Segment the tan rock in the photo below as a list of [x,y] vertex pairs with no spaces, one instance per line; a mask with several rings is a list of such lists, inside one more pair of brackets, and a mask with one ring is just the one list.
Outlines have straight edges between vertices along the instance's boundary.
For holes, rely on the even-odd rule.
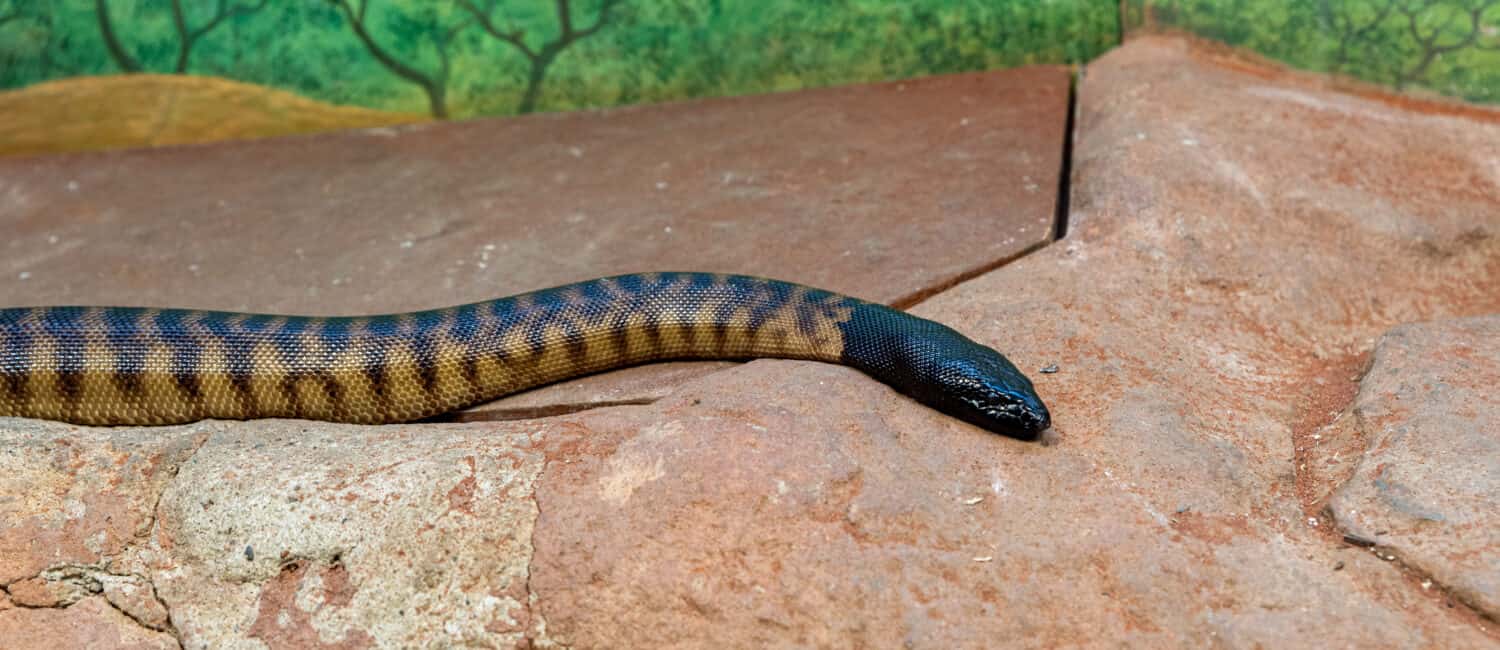
[[127,650],[172,649],[180,647],[170,634],[144,628],[111,606],[100,596],[90,596],[67,608],[0,608],[0,644],[16,650],[70,648],[103,648]]
[[1401,326],[1384,335],[1375,349],[1373,366],[1362,382],[1353,417],[1367,447],[1351,480],[1338,491],[1328,506],[1341,530],[1359,541],[1378,544],[1377,554],[1393,554],[1424,576],[1424,588],[1446,588],[1492,618],[1500,618],[1500,519],[1500,395],[1500,315]]
[[66,596],[57,584],[38,578],[30,578],[6,584],[6,590],[14,604],[26,607],[56,607],[63,603]]
[[352,647],[485,644],[514,645],[531,630],[528,572],[531,530],[536,514],[530,495],[545,458],[534,446],[558,425],[534,422],[376,427],[333,426],[293,421],[260,421],[234,425],[213,436],[183,468],[160,502],[164,551],[153,582],[186,646],[221,647],[256,639],[273,646],[347,645]]
[[161,491],[204,436],[201,426],[156,430],[90,430],[10,418],[0,420],[0,491],[10,498],[0,498],[0,585],[34,578],[50,567],[73,565],[98,565],[147,539],[155,520],[154,508]]

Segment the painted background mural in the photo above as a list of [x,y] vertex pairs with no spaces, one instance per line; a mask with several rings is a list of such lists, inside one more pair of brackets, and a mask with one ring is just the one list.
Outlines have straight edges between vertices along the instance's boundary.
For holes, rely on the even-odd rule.
[[54,102],[122,93],[153,104],[152,94],[175,94],[204,111],[217,101],[221,120],[270,125],[266,112],[309,127],[550,111],[779,90],[1043,62],[1085,61],[1118,41],[1117,9],[1108,0],[921,0],[463,0],[0,0],[0,88],[24,88],[48,80],[70,80],[37,96],[42,114]]
[[1135,30],[1185,30],[1250,49],[1299,67],[1345,74],[1404,90],[1433,91],[1476,102],[1500,103],[1500,0],[278,0],[0,0],[0,154],[175,143],[421,121],[574,109],[784,90],[1039,63],[1086,63]]
[[1300,68],[1346,75],[1403,91],[1426,90],[1479,103],[1500,103],[1500,0],[1126,0],[1126,21],[1131,30],[1171,28],[1185,30],[1239,47],[1250,49]]

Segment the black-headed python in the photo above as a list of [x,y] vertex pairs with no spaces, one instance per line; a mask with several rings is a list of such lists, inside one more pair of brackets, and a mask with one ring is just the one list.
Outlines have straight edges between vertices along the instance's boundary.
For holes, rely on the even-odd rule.
[[367,317],[312,317],[125,307],[44,307],[0,309],[0,414],[96,425],[172,424],[207,419],[298,418],[360,423],[388,423],[421,419],[543,384],[625,366],[670,359],[740,359],[762,357],[808,359],[851,366],[940,411],[1001,434],[1031,440],[1050,425],[1050,415],[1028,379],[1002,355],[941,324],[880,305],[810,287],[748,276],[695,273],[650,273],[601,278],[490,301],[428,311]]

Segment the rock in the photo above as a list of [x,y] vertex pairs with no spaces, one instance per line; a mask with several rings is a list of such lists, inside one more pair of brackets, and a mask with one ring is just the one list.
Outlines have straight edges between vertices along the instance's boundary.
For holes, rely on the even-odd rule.
[[[983,647],[1002,639],[1039,647],[1097,642],[1145,646],[1297,646],[1312,638],[1333,646],[1476,647],[1494,643],[1482,620],[1431,597],[1390,564],[1336,542],[1315,503],[1300,500],[1295,440],[1319,421],[1302,395],[1311,386],[1356,375],[1373,336],[1400,322],[1500,309],[1500,191],[1495,184],[1455,185],[1456,179],[1489,178],[1483,151],[1500,151],[1496,123],[1431,114],[1328,91],[1293,75],[1226,65],[1181,40],[1143,38],[1091,65],[1080,92],[1082,107],[1073,181],[1073,228],[1066,240],[933,297],[916,308],[1010,354],[1025,369],[1057,364],[1064,372],[1031,375],[1054,412],[1056,444],[1047,448],[999,438],[935,414],[846,369],[768,360],[705,377],[647,408],[659,414],[646,426],[608,409],[578,415],[591,449],[552,457],[538,484],[532,585],[551,640],[590,648],[714,641],[728,645],[908,645],[914,647]],[[1407,165],[1441,156],[1445,166]]]
[[0,499],[0,586],[22,581],[38,599],[55,587],[42,585],[40,574],[52,567],[75,565],[100,565],[145,541],[153,532],[157,499],[180,465],[206,436],[201,425],[155,430],[115,429],[85,429],[11,418],[0,418],[0,494],[13,496]]
[[95,568],[73,565],[47,569],[41,576],[11,583],[7,588],[15,604],[27,607],[42,608],[68,607],[91,596],[102,593],[109,604],[147,628],[165,631],[169,625],[168,614],[164,607],[155,597],[154,589],[146,579],[137,575],[115,575]]
[[119,611],[111,607],[102,596],[90,596],[67,608],[0,608],[0,640],[5,640],[5,646],[16,650],[66,648],[104,648],[128,650],[173,649],[180,647],[171,635],[142,627]]
[[256,639],[272,646],[334,644],[395,646],[488,644],[514,645],[532,631],[527,583],[531,531],[536,514],[530,492],[545,459],[535,446],[559,425],[534,422],[374,427],[342,426],[292,421],[260,421],[233,425],[213,435],[184,467],[161,500],[161,558],[154,583],[187,647],[225,647]]
[[13,603],[25,607],[55,607],[62,604],[67,595],[55,584],[39,578],[30,578],[10,583],[6,588]]
[[167,630],[170,624],[169,614],[162,602],[157,599],[153,586],[143,577],[132,575],[121,576],[113,575],[100,575],[99,579],[101,583],[101,591],[110,604],[145,627],[157,630]]
[[1494,390],[1500,383],[1500,315],[1400,326],[1383,335],[1375,349],[1373,366],[1363,380],[1353,410],[1367,448],[1351,480],[1340,488],[1328,507],[1345,535],[1372,542],[1492,618],[1500,618],[1500,566],[1493,560],[1500,555],[1500,402]]
[[[0,159],[5,201],[0,204],[0,287],[5,305],[121,303],[332,314],[402,311],[479,300],[608,274],[654,270],[698,270],[765,274],[885,301],[899,300],[1048,242],[1054,210],[1068,87],[1066,68],[1042,65],[992,73],[623,109],[467,121],[236,143],[106,153]],[[88,273],[78,270],[77,259],[89,259]]]
[[[4,539],[18,554],[4,584],[35,578],[70,562],[148,578],[184,646],[280,645],[865,646],[957,647],[1094,645],[1268,647],[1483,647],[1496,642],[1480,602],[1447,602],[1395,564],[1341,543],[1322,506],[1344,475],[1300,469],[1328,458],[1311,436],[1334,431],[1377,336],[1401,323],[1500,312],[1500,181],[1493,182],[1500,121],[1330,91],[1306,77],[1234,61],[1180,39],[1139,38],[1092,64],[1082,85],[1068,238],[931,296],[914,308],[1006,353],[1033,378],[1055,417],[1050,447],[996,436],[926,408],[847,367],[768,359],[692,375],[645,401],[533,419],[361,427],[278,420],[115,431],[6,420],[0,464],[5,521],[26,521],[24,535],[53,535],[61,554]],[[467,142],[490,136],[448,124],[322,155],[301,142],[232,150],[261,163],[344,156],[255,205],[291,225],[290,208],[327,210],[327,229],[361,233],[360,211],[393,210],[371,197],[350,197],[359,163],[401,174],[388,152],[413,150],[402,196],[450,198],[439,170],[447,151],[458,168],[478,164]],[[931,89],[886,90],[909,114],[871,102],[835,115],[814,96],[808,116],[907,119],[908,140],[876,134],[868,157],[931,156],[896,188],[924,192],[955,143],[940,126],[955,108],[900,94]],[[779,183],[813,182],[821,144],[796,129],[701,141],[768,169],[797,170]],[[233,157],[214,147],[170,152],[160,161],[195,183]],[[623,147],[602,161],[576,164],[646,181],[655,164]],[[124,494],[125,534],[90,519],[86,494]],[[901,273],[865,273],[869,291],[895,295],[926,261],[915,243]],[[564,400],[529,402],[529,408],[629,395],[573,385]],[[381,267],[373,258],[319,249],[327,268]],[[0,609],[2,618],[109,605],[95,594],[64,610]],[[874,241],[898,241],[919,226],[905,222],[891,233],[871,225]],[[774,98],[778,119],[801,114],[793,95]],[[605,125],[648,123],[633,111],[602,115]],[[722,104],[707,103],[701,124],[723,125]],[[503,154],[527,160],[572,153],[530,149]],[[729,190],[688,187],[710,206]],[[114,539],[93,552],[71,532]],[[348,203],[313,201],[323,183]],[[134,470],[154,452],[167,470]],[[749,155],[777,137],[799,144]],[[417,295],[415,285],[394,289],[393,305]],[[690,108],[679,108],[687,134],[699,126]],[[389,200],[392,183],[358,186]],[[987,216],[1003,199],[973,199]],[[623,142],[636,131],[596,129]],[[984,187],[1006,185],[985,172]]]

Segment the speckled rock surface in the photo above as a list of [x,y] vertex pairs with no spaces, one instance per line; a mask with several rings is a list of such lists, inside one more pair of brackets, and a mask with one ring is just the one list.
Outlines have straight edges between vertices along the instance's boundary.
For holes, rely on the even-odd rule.
[[0,604],[0,639],[7,647],[24,648],[104,648],[128,650],[152,650],[181,647],[173,635],[145,627],[109,604],[104,597],[95,595],[81,599],[65,608],[34,608],[20,607],[8,609]]
[[1384,335],[1374,350],[1372,367],[1363,380],[1352,413],[1366,447],[1352,478],[1338,490],[1329,506],[1341,530],[1360,540],[1378,545],[1376,553],[1392,555],[1494,619],[1500,619],[1500,393],[1500,315],[1401,326]]
[[[450,645],[605,647],[994,647],[1495,647],[1500,641],[1485,604],[1445,581],[1440,552],[1430,567],[1351,546],[1325,512],[1359,487],[1363,447],[1345,439],[1351,410],[1377,339],[1403,323],[1500,313],[1500,121],[1327,91],[1315,81],[1244,63],[1175,39],[1137,40],[1092,65],[1081,87],[1070,231],[1067,239],[937,294],[914,308],[1003,351],[1031,375],[1055,415],[1048,446],[997,437],[920,406],[847,367],[767,359],[690,376],[650,403],[624,404],[539,419],[368,427],[273,421],[111,431],[9,420],[0,426],[0,476],[23,476],[0,507],[30,528],[2,539],[11,553],[0,621],[36,601],[53,613],[112,602],[93,593],[87,570],[146,580],[167,616],[166,632],[191,647]],[[15,542],[36,535],[79,541],[55,555]],[[120,596],[112,610],[151,620],[150,608]],[[1421,461],[1441,473],[1453,460],[1434,456]],[[1479,544],[1475,557],[1495,558],[1494,544]],[[118,525],[93,507],[126,514]]]

